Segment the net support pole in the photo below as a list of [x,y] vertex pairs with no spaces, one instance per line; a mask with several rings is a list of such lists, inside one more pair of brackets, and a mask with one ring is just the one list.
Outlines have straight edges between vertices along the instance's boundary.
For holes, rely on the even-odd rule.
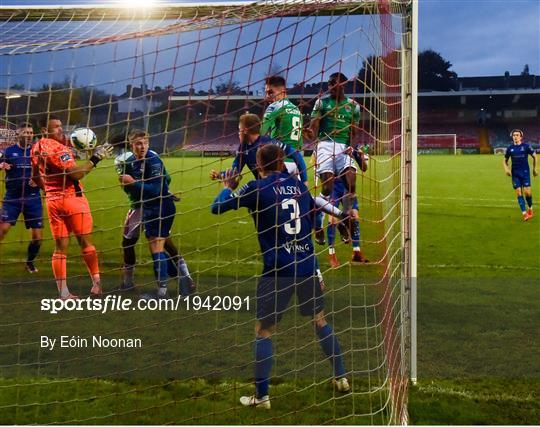
[[404,335],[406,335],[404,346],[406,349],[404,359],[406,363],[411,381],[415,384],[417,377],[416,352],[416,309],[417,243],[416,237],[417,225],[417,109],[417,97],[418,93],[417,84],[417,4],[415,0],[407,17],[406,24],[407,28],[403,37],[402,46],[402,97],[403,101],[402,116],[402,184],[403,188],[402,207],[403,234],[402,241],[404,263],[402,273],[403,283],[402,290]]
[[418,376],[417,369],[417,141],[418,107],[418,0],[413,0],[412,4],[411,29],[411,71],[410,75],[411,81],[411,113],[410,117],[411,125],[411,185],[410,189],[411,193],[411,211],[410,222],[411,226],[410,259],[410,337],[411,344],[410,359],[410,370],[411,380],[414,385],[417,381]]

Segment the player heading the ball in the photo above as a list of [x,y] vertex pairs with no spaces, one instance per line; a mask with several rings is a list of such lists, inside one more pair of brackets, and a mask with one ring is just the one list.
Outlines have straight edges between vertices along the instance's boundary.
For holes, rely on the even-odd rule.
[[[529,154],[533,159],[533,174],[536,178],[538,174],[537,165],[537,157],[535,152],[530,145],[522,142],[523,132],[517,128],[511,131],[510,135],[513,140],[513,144],[507,147],[503,162],[503,166],[506,174],[512,178],[512,184],[517,196],[518,203],[521,210],[524,221],[527,221],[533,217],[533,205],[531,187],[530,170],[528,160]],[[508,159],[511,159],[511,172],[508,166]],[[526,208],[525,201],[523,197],[524,192],[528,208]]]
[[70,234],[74,233],[81,248],[83,258],[92,280],[91,295],[97,296],[102,294],[98,256],[91,239],[93,220],[88,202],[83,192],[83,187],[80,180],[94,169],[100,161],[112,154],[112,146],[108,144],[100,145],[94,150],[90,160],[79,167],[76,162],[68,140],[64,134],[61,120],[58,116],[50,115],[42,119],[41,124],[42,137],[34,146],[32,150],[32,178],[40,188],[44,189],[51,232],[55,241],[55,250],[52,256],[52,268],[61,299],[78,298],[69,292],[67,284],[67,273],[66,260]]
[[[212,205],[212,213],[219,214],[242,207],[248,208],[255,221],[264,265],[262,274],[257,287],[257,309],[256,338],[254,345],[256,392],[254,396],[243,396],[240,400],[242,405],[270,409],[269,383],[273,354],[271,337],[293,295],[297,296],[300,313],[313,319],[322,350],[332,364],[334,383],[339,391],[347,392],[350,388],[345,373],[345,369],[338,339],[325,319],[323,290],[324,286],[314,251],[311,235],[316,207],[316,203],[303,182],[284,172],[284,153],[277,145],[268,144],[256,151],[260,178],[249,182],[234,194],[239,181],[231,169],[227,172],[223,182],[225,188],[218,195]],[[340,211],[332,207],[327,213],[340,216]],[[322,205],[329,205],[323,200]]]

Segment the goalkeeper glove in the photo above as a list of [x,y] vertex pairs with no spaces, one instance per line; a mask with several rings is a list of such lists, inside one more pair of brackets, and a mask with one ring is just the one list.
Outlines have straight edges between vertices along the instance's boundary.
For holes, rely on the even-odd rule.
[[113,153],[114,148],[111,144],[107,143],[104,143],[96,148],[93,153],[93,154],[89,160],[93,163],[94,167],[96,167],[99,162],[104,159],[111,156]]

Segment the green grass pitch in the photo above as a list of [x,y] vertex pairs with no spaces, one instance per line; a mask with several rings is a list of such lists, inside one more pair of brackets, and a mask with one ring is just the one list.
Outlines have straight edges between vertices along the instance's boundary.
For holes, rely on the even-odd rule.
[[[0,302],[2,347],[0,369],[0,420],[7,423],[191,423],[202,424],[261,423],[265,424],[384,423],[386,413],[376,413],[385,395],[376,391],[366,396],[362,391],[378,389],[379,378],[376,328],[355,328],[377,323],[377,312],[349,305],[351,300],[367,306],[380,294],[371,286],[345,286],[351,281],[360,285],[377,280],[381,266],[347,266],[350,248],[340,244],[337,251],[344,267],[329,271],[324,249],[319,257],[329,289],[326,304],[332,322],[340,335],[347,365],[372,375],[360,375],[353,384],[358,394],[335,396],[328,385],[329,367],[323,359],[308,321],[291,310],[275,338],[276,357],[272,389],[274,409],[269,413],[238,408],[238,395],[250,393],[253,312],[142,312],[102,315],[85,312],[52,315],[38,312],[39,299],[56,295],[48,261],[52,248],[47,226],[37,276],[28,277],[23,270],[26,230],[18,223],[1,245]],[[419,291],[419,384],[410,388],[409,409],[412,423],[538,423],[539,355],[531,349],[537,332],[540,218],[522,224],[510,183],[502,172],[500,156],[427,156],[419,158]],[[209,206],[220,187],[207,179],[210,168],[221,168],[220,159],[174,158],[165,160],[172,177],[172,190],[182,193],[174,228],[174,239],[195,274],[201,295],[252,295],[261,266],[252,221],[245,210],[214,217],[209,212]],[[127,201],[108,162],[84,179],[97,231],[93,238],[101,258],[105,288],[119,285],[121,264],[120,237]],[[40,351],[36,341],[41,334],[141,336],[146,344],[142,350],[122,352]],[[371,220],[379,215],[370,200],[379,198],[370,179],[358,179],[362,189],[362,204],[364,249],[372,260],[380,259],[382,249],[374,243],[381,232]],[[90,287],[74,242],[67,268],[74,291],[84,295]],[[144,237],[137,248],[138,259],[137,280],[144,288],[152,288],[151,263]]]

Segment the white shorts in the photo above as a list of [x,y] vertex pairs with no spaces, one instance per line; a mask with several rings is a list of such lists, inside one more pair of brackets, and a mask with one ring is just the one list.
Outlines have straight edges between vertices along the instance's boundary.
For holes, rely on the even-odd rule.
[[319,176],[324,173],[331,173],[336,176],[339,176],[346,168],[353,168],[356,172],[357,168],[356,165],[351,156],[346,153],[348,146],[345,144],[332,141],[319,141],[316,148],[316,174]]
[[130,209],[127,214],[124,222],[123,237],[126,239],[137,239],[139,238],[142,226],[142,207],[135,209]]

